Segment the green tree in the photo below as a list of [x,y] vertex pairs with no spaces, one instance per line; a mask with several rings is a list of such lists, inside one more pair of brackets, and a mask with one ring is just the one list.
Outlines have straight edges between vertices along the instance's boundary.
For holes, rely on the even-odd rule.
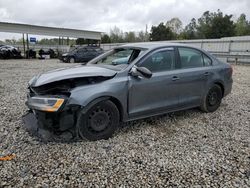
[[237,36],[250,35],[250,22],[246,20],[246,16],[245,14],[241,14],[239,18],[238,18],[236,23],[235,24],[235,33]]
[[197,31],[198,38],[209,38],[211,31],[211,29],[213,13],[210,13],[209,11],[205,11],[207,12],[204,12],[202,16],[198,19],[198,23],[196,27]]
[[123,42],[123,34],[122,30],[121,30],[117,27],[115,26],[114,28],[110,30],[110,39],[112,43],[118,43]]
[[5,43],[8,44],[13,45],[17,44],[17,40],[14,38],[10,39],[5,39]]
[[137,38],[136,36],[136,41],[139,42],[144,42],[149,41],[149,34],[143,31],[140,31],[138,34]]
[[164,23],[161,23],[157,26],[153,26],[151,27],[150,40],[153,41],[172,40],[175,39],[175,35],[171,30],[170,28],[165,26]]
[[223,15],[223,14],[219,9],[217,12],[211,13],[208,11],[204,12],[201,18],[198,19],[198,27],[197,25],[198,37],[201,38],[214,38],[229,37],[234,35],[235,33],[234,24],[232,20],[232,15]]
[[87,41],[83,38],[77,38],[76,41],[76,45],[80,45],[87,44]]
[[[60,38],[53,38],[47,39],[49,38],[42,38],[44,39],[37,40],[37,44],[44,45],[58,45],[59,43],[59,39]],[[69,40],[66,38],[62,39],[60,39],[61,40],[61,44],[67,45],[68,41],[69,43],[69,45],[75,45],[76,41],[75,39],[69,39]],[[22,43],[22,39],[20,39],[20,43]]]
[[183,25],[180,19],[176,17],[174,18],[170,19],[172,20],[167,21],[166,26],[167,27],[169,27],[172,31],[172,32],[176,34],[180,34],[182,32],[183,28],[182,29]]
[[101,42],[104,43],[111,43],[111,39],[110,39],[109,35],[105,34],[101,36]]
[[196,39],[198,38],[197,33],[197,25],[195,17],[194,19],[193,17],[191,21],[180,34],[178,38],[179,39]]
[[124,42],[135,42],[136,41],[136,37],[135,32],[129,31],[130,32],[125,32],[124,37]]

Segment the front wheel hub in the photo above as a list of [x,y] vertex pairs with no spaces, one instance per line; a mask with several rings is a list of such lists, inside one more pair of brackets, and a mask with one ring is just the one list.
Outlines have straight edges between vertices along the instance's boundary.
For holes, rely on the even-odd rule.
[[110,117],[109,113],[103,110],[99,110],[94,112],[89,116],[89,123],[90,127],[93,131],[100,132],[106,129],[110,123]]
[[216,104],[217,104],[218,98],[217,93],[215,92],[211,92],[209,95],[209,96],[208,100],[210,105],[212,106]]

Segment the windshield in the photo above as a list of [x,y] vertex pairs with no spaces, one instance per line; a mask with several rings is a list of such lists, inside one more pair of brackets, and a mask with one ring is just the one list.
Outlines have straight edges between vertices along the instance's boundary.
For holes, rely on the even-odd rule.
[[118,49],[114,49],[96,58],[89,62],[88,64],[93,64],[97,66],[100,66],[112,69],[119,70],[126,68],[129,64],[142,54],[145,50],[146,49],[142,49],[124,48],[116,48]]

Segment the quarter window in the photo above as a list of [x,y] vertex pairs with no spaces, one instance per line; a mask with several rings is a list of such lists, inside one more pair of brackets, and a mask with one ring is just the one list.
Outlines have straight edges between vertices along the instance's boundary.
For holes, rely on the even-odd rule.
[[212,63],[211,59],[204,54],[203,53],[204,66],[208,66],[212,65]]
[[184,68],[189,68],[202,67],[204,66],[203,57],[201,52],[197,50],[189,48],[178,48],[179,50],[180,59],[181,63],[181,67]]
[[151,71],[153,72],[157,72],[170,70],[174,69],[175,55],[173,50],[163,50],[165,51],[160,51],[153,54],[146,58],[146,60],[142,62],[143,63],[139,65],[142,67],[145,67]]

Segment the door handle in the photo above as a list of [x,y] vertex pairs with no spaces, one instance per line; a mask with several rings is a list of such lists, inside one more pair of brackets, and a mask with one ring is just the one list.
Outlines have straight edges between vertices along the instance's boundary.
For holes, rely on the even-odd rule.
[[206,72],[205,71],[204,76],[209,76],[210,74],[210,72]]
[[173,76],[172,79],[172,81],[176,81],[180,79],[178,76]]

